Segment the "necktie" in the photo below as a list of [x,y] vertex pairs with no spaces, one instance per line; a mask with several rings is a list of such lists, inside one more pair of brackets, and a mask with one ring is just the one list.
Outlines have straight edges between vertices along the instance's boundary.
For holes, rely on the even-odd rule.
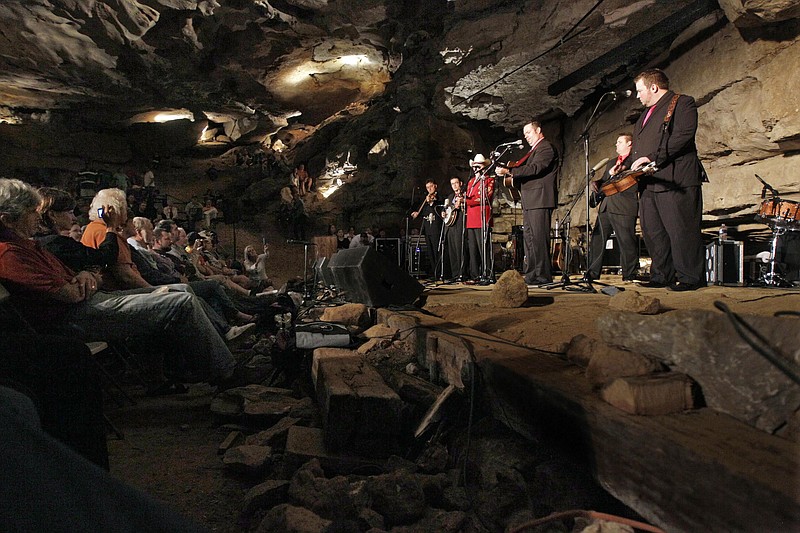
[[643,126],[646,124],[650,117],[653,111],[655,106],[651,106],[648,111],[643,122]]

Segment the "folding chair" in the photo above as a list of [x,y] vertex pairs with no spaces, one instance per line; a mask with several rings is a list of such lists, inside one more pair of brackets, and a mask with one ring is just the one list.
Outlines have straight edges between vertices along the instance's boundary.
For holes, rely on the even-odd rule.
[[[109,388],[114,388],[121,394],[124,399],[131,403],[131,405],[135,405],[136,401],[125,391],[119,383],[98,360],[99,355],[107,351],[115,355],[119,358],[127,365],[127,360],[106,342],[102,341],[96,342],[87,342],[85,344],[91,355],[91,359],[94,363],[109,385],[106,389],[107,394],[121,407],[125,404],[109,391]],[[0,283],[0,308],[2,308],[6,316],[10,316],[18,322],[22,328],[34,334],[39,334],[36,330],[18,309],[12,304],[10,292]],[[106,423],[118,439],[122,440],[124,436],[104,414],[104,419]]]

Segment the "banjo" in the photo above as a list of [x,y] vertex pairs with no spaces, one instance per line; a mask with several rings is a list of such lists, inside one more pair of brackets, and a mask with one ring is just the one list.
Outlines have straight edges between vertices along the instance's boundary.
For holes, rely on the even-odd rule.
[[461,203],[463,200],[463,193],[458,193],[455,197],[454,203],[447,205],[442,212],[442,216],[445,226],[453,226],[458,218],[458,215],[461,208]]

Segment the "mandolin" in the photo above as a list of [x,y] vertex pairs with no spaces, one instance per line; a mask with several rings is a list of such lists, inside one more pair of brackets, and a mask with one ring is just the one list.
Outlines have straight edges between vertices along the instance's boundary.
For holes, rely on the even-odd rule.
[[635,170],[629,170],[613,175],[607,180],[601,182],[599,186],[599,191],[591,194],[589,202],[590,207],[594,208],[601,203],[604,198],[623,192],[638,184],[642,176],[654,174],[658,169],[653,161]]

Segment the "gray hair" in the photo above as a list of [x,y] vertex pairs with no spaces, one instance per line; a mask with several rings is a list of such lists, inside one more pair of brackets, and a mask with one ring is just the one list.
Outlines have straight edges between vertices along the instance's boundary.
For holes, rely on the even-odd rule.
[[93,221],[98,219],[97,213],[97,209],[104,206],[113,206],[117,213],[127,213],[127,197],[125,192],[120,189],[113,188],[111,189],[103,189],[97,192],[91,203],[89,211],[89,219]]
[[144,217],[134,217],[132,221],[133,223],[133,227],[135,231],[139,231],[148,227],[153,228],[152,222],[148,218]]
[[0,178],[0,214],[5,214],[12,220],[16,221],[23,215],[38,208],[42,202],[42,198],[35,188],[19,180],[15,179]]

